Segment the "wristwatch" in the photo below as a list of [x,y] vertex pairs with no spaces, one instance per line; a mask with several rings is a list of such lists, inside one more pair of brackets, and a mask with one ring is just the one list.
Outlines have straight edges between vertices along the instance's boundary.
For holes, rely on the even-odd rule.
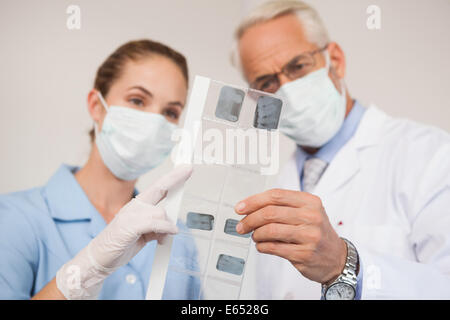
[[328,300],[353,300],[356,294],[357,276],[357,271],[359,260],[357,251],[355,247],[349,240],[342,238],[345,242],[347,246],[347,257],[345,266],[343,272],[329,285],[322,285],[322,293],[323,299]]

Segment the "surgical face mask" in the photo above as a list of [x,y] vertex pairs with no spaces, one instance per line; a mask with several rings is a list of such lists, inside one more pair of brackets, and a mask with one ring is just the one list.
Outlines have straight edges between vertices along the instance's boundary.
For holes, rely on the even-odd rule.
[[99,98],[107,112],[100,131],[96,124],[96,143],[103,161],[112,173],[118,178],[124,180],[134,180],[158,165],[169,155],[175,143],[171,139],[173,131],[178,127],[169,122],[160,114],[145,112],[121,106],[112,106],[108,107],[100,92]]
[[344,84],[341,80],[342,94],[338,92],[328,75],[330,67],[330,61],[328,53],[326,51],[326,67],[322,68],[294,81],[284,84],[276,93],[285,98],[286,103],[283,107],[280,122],[280,131],[292,139],[300,146],[317,147],[321,147],[333,137],[340,128],[345,118],[346,104],[346,96]]

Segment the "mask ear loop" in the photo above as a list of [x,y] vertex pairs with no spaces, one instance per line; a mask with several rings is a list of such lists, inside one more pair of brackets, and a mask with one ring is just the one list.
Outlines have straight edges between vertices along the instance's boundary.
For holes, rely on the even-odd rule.
[[328,50],[325,50],[324,54],[325,58],[326,66],[325,64],[325,68],[328,72],[329,70],[330,72],[331,66],[330,58]]
[[99,98],[101,103],[107,112],[108,112],[108,108],[109,109],[107,104],[102,95],[100,91],[97,92],[98,98]]
[[[101,103],[105,109],[108,114],[108,109],[109,109],[107,104],[102,95],[100,91],[97,91],[97,94],[99,99]],[[96,137],[97,137],[99,133],[98,126],[97,122],[94,122],[94,126]]]
[[[324,54],[326,63],[325,69],[329,72],[331,69],[331,61],[329,53],[326,49]],[[346,104],[346,87],[345,83],[343,79],[340,79],[341,92],[341,96],[342,96],[344,100],[344,104]]]

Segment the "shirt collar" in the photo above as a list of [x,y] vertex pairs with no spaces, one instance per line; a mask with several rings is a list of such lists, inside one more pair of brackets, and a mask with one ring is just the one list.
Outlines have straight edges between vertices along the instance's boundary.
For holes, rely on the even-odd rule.
[[345,119],[341,127],[334,137],[324,145],[313,155],[308,154],[300,147],[298,147],[297,156],[298,160],[303,162],[307,159],[312,157],[316,157],[328,163],[330,163],[339,150],[346,144],[355,133],[362,118],[366,110],[359,102],[355,100],[353,107]]
[[55,219],[70,221],[71,220],[90,220],[94,214],[99,214],[95,208],[91,203],[81,187],[78,183],[74,176],[74,172],[78,171],[78,167],[63,164],[50,179],[45,187],[46,194],[51,216]]
[[[60,166],[60,167],[50,179],[45,187],[45,191],[47,198],[47,202],[49,206],[51,216],[55,219],[68,221],[79,220],[92,220],[92,224],[96,230],[106,225],[104,219],[90,201],[73,174],[80,168],[75,166],[71,166],[64,164]],[[137,196],[138,192],[135,188],[133,196]]]

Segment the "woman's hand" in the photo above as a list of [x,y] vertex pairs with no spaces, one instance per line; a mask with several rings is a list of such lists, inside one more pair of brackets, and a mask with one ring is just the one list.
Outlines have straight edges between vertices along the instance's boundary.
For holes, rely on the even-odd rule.
[[107,227],[70,261],[60,268],[56,276],[56,283],[58,288],[67,299],[96,299],[101,289],[104,279],[113,272],[130,261],[149,241],[154,240],[161,241],[166,234],[176,234],[178,230],[175,224],[168,220],[164,209],[156,206],[167,194],[168,190],[186,181],[192,173],[192,166],[184,165],[176,168],[168,174],[160,179],[147,190],[136,197],[123,207]]

